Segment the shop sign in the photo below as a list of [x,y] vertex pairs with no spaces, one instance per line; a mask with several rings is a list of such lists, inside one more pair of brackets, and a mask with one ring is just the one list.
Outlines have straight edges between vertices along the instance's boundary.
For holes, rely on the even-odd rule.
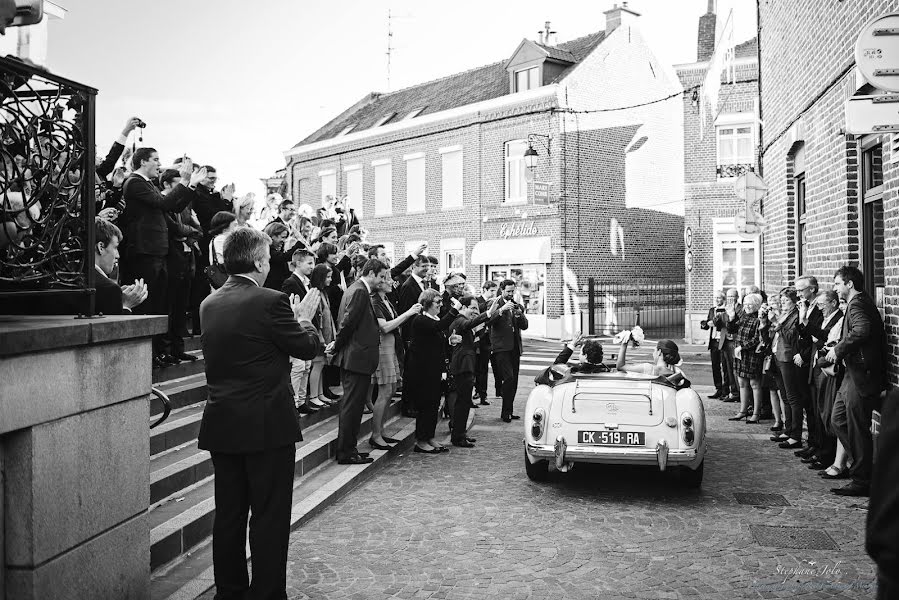
[[549,204],[551,201],[551,183],[543,182],[533,181],[534,200],[534,204]]
[[501,238],[506,239],[517,237],[529,237],[538,236],[538,228],[536,222],[521,222],[519,223],[504,223],[501,225],[499,234]]

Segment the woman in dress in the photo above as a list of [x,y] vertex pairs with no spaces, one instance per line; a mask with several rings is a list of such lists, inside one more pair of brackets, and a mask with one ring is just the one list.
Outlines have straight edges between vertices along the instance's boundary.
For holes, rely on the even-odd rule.
[[[779,319],[780,311],[779,302],[763,305],[765,310],[759,310],[759,332],[763,357],[763,388],[768,388],[772,414],[775,420],[774,424],[769,430],[775,433],[780,433],[784,427],[784,416],[786,412],[784,400],[781,396],[774,375],[776,369],[773,365],[774,357],[771,351],[771,337],[767,323],[775,322]],[[768,369],[764,370],[764,361],[768,361]]]
[[667,339],[660,340],[653,352],[653,363],[626,363],[626,354],[628,343],[632,341],[636,347],[643,339],[643,330],[638,326],[630,331],[625,331],[620,334],[620,346],[616,366],[617,370],[632,373],[640,373],[650,375],[666,376],[682,372],[678,365],[681,363],[678,346],[673,340]]
[[781,308],[781,314],[776,322],[771,323],[769,336],[773,334],[771,345],[774,358],[774,375],[781,395],[785,402],[785,429],[780,435],[772,436],[770,440],[780,442],[779,447],[786,449],[802,448],[801,438],[804,406],[808,399],[808,361],[810,357],[810,345],[800,330],[799,325],[798,296],[795,288],[787,287],[781,290],[779,297]]
[[[734,421],[746,419],[746,423],[759,423],[760,417],[762,394],[761,380],[764,354],[757,351],[761,340],[759,332],[759,309],[762,304],[762,296],[756,293],[751,293],[744,296],[742,304],[743,310],[736,320],[728,322],[727,329],[734,334],[735,373],[739,383],[741,404],[739,412],[728,419]],[[752,401],[752,418],[748,419],[750,402]]]
[[326,362],[323,349],[335,338],[335,329],[331,307],[326,291],[331,279],[331,269],[329,265],[321,264],[315,266],[310,277],[310,288],[321,290],[321,299],[319,308],[312,321],[318,332],[321,343],[321,349],[318,355],[313,359],[310,374],[310,392],[309,403],[316,408],[331,405],[332,401],[323,395],[323,381],[322,372]]
[[[441,295],[438,291],[429,289],[420,294],[418,302],[422,307],[422,313],[414,317],[411,324],[411,342],[408,351],[404,386],[417,405],[415,452],[435,454],[449,450],[435,440],[439,405],[442,392],[441,383],[446,372],[446,353],[447,339],[444,332],[458,315],[457,308],[451,308],[441,320],[438,316],[442,303]],[[458,300],[453,299],[454,304],[458,304]]]
[[392,282],[382,279],[377,288],[377,293],[373,295],[372,300],[379,326],[380,335],[378,368],[372,376],[372,383],[377,387],[378,393],[373,409],[372,432],[369,441],[371,447],[384,450],[390,448],[389,444],[398,443],[399,440],[383,436],[383,427],[386,410],[401,380],[399,357],[402,349],[401,340],[395,333],[401,325],[421,312],[422,308],[420,304],[414,304],[405,312],[400,315],[386,294],[392,289]]
[[290,275],[289,264],[292,258],[292,254],[296,244],[288,246],[287,242],[289,235],[288,227],[281,222],[271,222],[264,228],[264,232],[271,237],[272,241],[270,248],[270,270],[263,287],[280,291],[283,283]]

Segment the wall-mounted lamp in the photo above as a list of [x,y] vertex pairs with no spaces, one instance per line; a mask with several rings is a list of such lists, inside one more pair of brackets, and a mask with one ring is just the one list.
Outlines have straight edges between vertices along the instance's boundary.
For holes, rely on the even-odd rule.
[[699,107],[699,96],[698,91],[694,89],[691,96],[691,104],[697,111],[698,113]]
[[547,155],[551,155],[550,146],[550,136],[539,134],[527,134],[528,147],[523,154],[526,167],[530,170],[536,169],[539,155],[534,146],[535,141],[539,141],[546,151]]

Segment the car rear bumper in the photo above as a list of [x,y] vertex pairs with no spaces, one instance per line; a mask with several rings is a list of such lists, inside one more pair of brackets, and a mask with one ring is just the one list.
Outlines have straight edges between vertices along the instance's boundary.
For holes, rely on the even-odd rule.
[[557,467],[561,468],[565,463],[576,462],[614,464],[624,464],[656,466],[663,472],[668,464],[694,466],[699,456],[699,449],[670,449],[666,441],[661,439],[654,447],[643,447],[639,448],[612,446],[574,445],[569,446],[561,435],[554,445],[545,445],[526,443],[526,451],[533,457],[554,460]]

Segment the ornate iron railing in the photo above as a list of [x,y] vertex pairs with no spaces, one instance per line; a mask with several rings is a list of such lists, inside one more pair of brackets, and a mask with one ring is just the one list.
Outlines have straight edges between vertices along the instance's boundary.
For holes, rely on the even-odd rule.
[[0,58],[0,297],[60,294],[80,294],[88,296],[82,304],[89,315],[93,313],[94,264],[95,168],[94,134],[96,90],[10,58]]
[[733,178],[741,176],[749,172],[754,172],[755,168],[753,164],[726,164],[717,166],[716,170],[718,178]]

